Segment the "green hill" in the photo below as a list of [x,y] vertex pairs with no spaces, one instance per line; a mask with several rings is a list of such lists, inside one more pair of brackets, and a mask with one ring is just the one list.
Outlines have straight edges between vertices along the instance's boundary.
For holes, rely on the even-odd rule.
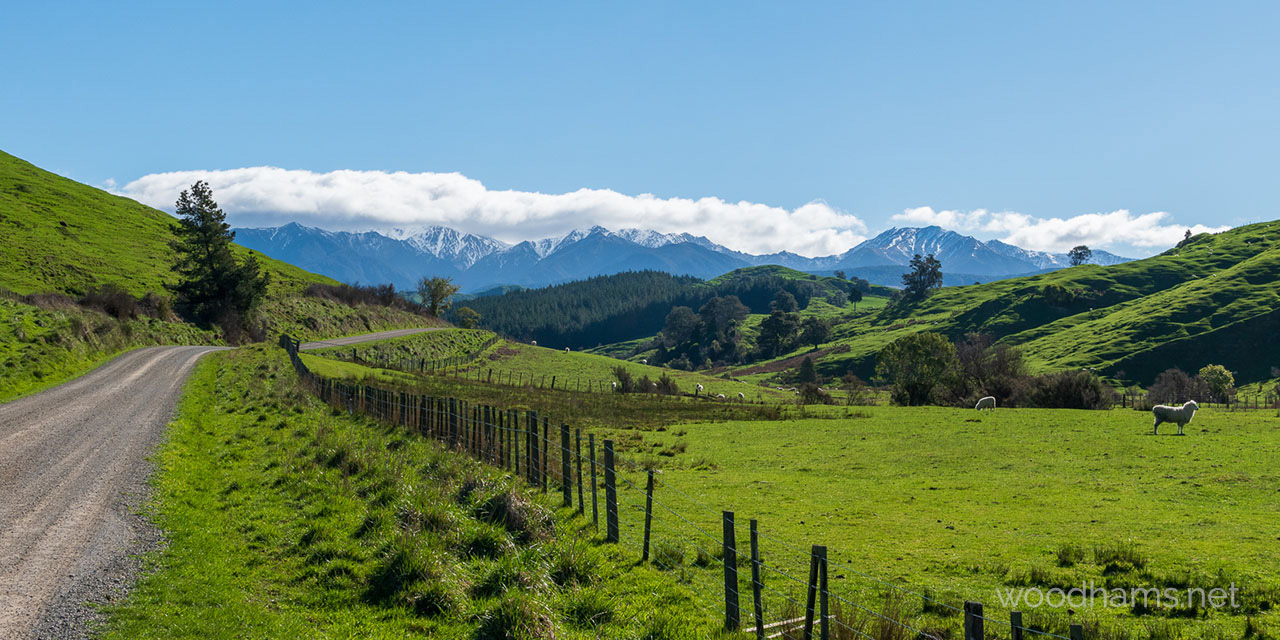
[[[135,297],[150,293],[160,300],[168,296],[165,285],[174,282],[172,241],[177,220],[166,213],[43,170],[0,151],[0,301],[0,401],[67,379],[126,349],[155,344],[219,343],[219,333],[192,327],[166,312],[122,318],[77,305],[75,300],[100,285],[117,285]],[[256,253],[271,282],[260,313],[263,330],[269,333],[288,331],[304,338],[330,337],[383,329],[433,324],[427,318],[380,305],[346,305],[328,298],[304,295],[311,284],[338,284],[330,279]],[[236,247],[241,256],[251,251]]]
[[1157,256],[1114,266],[1087,265],[1043,274],[978,285],[944,288],[920,304],[894,306],[881,314],[837,327],[838,342],[850,348],[823,361],[818,368],[828,374],[852,370],[863,375],[870,373],[878,348],[905,333],[932,329],[956,339],[969,332],[988,332],[1004,343],[1021,346],[1029,363],[1039,371],[1092,367],[1108,375],[1147,384],[1162,370],[1176,366],[1190,371],[1210,362],[1225,364],[1245,381],[1269,376],[1271,365],[1280,364],[1280,346],[1276,339],[1280,278],[1280,221],[1245,226],[1215,235],[1201,234]]

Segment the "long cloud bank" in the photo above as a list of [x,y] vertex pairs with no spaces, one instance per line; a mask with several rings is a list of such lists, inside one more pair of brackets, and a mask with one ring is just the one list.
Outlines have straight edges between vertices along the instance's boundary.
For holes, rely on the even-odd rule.
[[683,232],[701,235],[732,249],[759,254],[785,250],[808,256],[839,254],[865,239],[866,226],[861,219],[817,201],[791,210],[748,202],[731,203],[717,198],[661,198],[648,194],[630,196],[609,190],[583,189],[561,195],[486,188],[481,182],[456,173],[417,173],[341,170],[325,173],[269,167],[255,167],[229,170],[172,172],[146,175],[123,186],[118,193],[170,212],[179,193],[198,180],[207,181],[234,227],[273,226],[293,222],[334,230],[380,230],[437,224],[513,242],[562,234],[572,229],[597,224],[613,229],[642,228],[666,233]]
[[992,212],[981,209],[966,212],[951,210],[936,211],[930,207],[917,207],[892,216],[895,222],[911,225],[934,225],[966,233],[994,234],[1003,241],[1026,249],[1061,252],[1081,244],[1096,248],[1120,245],[1148,248],[1164,248],[1177,244],[1188,230],[1195,234],[1204,232],[1215,233],[1227,230],[1230,226],[1212,227],[1199,224],[1187,226],[1170,223],[1170,213],[1160,211],[1137,215],[1123,209],[1105,213],[1082,214],[1068,218],[1037,218],[1017,212]]

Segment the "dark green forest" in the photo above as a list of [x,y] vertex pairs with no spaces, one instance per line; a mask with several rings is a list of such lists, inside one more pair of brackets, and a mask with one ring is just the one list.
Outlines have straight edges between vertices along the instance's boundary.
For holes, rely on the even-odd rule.
[[771,304],[780,291],[785,291],[795,298],[799,307],[804,309],[814,297],[847,298],[848,292],[856,287],[867,293],[872,288],[865,281],[813,276],[778,267],[757,267],[735,271],[708,282],[691,276],[676,276],[656,271],[627,272],[556,285],[467,300],[464,304],[481,314],[479,326],[519,340],[536,340],[541,346],[582,348],[652,336],[662,330],[667,316],[674,307],[682,306],[697,310],[713,298],[735,296],[752,313],[769,313]]

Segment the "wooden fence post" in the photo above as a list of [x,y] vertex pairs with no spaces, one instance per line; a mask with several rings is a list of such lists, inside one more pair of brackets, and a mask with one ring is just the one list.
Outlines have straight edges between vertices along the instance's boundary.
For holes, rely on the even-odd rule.
[[1070,631],[1069,635],[1072,640],[1084,640],[1084,634],[1082,625],[1078,624],[1074,624],[1069,627]]
[[612,543],[617,543],[619,539],[616,488],[616,483],[614,465],[614,446],[612,440],[604,440],[604,473],[606,500],[606,518],[607,522],[606,541]]
[[548,485],[548,451],[550,447],[549,432],[549,418],[544,416],[542,420],[542,438],[539,445],[541,448],[541,460],[539,466],[539,473],[542,493],[547,493]]
[[827,549],[825,546],[815,546],[814,551],[818,555],[820,564],[819,585],[819,595],[820,601],[819,616],[820,640],[829,640],[829,632],[828,628],[829,618],[829,600]]
[[966,601],[964,605],[964,640],[985,640],[984,629],[983,608],[982,604],[977,602]]
[[762,601],[762,583],[760,577],[760,558],[758,548],[758,521],[752,518],[749,522],[750,532],[750,545],[752,568],[753,606],[755,622],[755,635],[758,640],[765,640],[764,627]]
[[812,640],[814,622],[815,618],[819,583],[819,574],[820,562],[818,552],[818,546],[814,545],[811,549],[810,569],[806,589],[806,604],[803,634],[804,640]]
[[737,631],[740,625],[739,620],[739,600],[737,576],[736,547],[734,520],[734,512],[724,511],[722,515],[724,583],[725,591],[725,628],[729,631]]
[[582,450],[581,429],[575,429],[575,450],[578,502],[578,512],[580,516],[585,514],[582,466],[583,462],[582,457]]
[[649,557],[651,530],[652,509],[654,485],[654,471],[650,468],[647,472],[646,495],[645,521],[643,547],[641,562],[647,562]]
[[1012,611],[1010,614],[1010,623],[1012,631],[1011,636],[1011,640],[1023,640],[1023,619],[1022,612],[1018,611]]
[[589,444],[591,489],[593,504],[593,525],[598,533],[598,502],[597,489],[598,485],[597,478],[597,467],[596,450],[594,438],[594,434],[588,434]]
[[561,480],[563,500],[563,506],[567,507],[571,507],[573,503],[572,496],[572,472],[570,456],[568,455],[570,443],[570,431],[568,425],[562,423],[561,428]]

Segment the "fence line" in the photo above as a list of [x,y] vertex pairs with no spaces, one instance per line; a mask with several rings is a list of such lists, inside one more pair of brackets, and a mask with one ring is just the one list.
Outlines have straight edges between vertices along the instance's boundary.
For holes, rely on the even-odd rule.
[[[553,488],[562,496],[562,507],[572,508],[577,495],[576,512],[585,518],[587,493],[580,488],[585,466],[590,465],[592,513],[605,512],[607,541],[640,552],[640,563],[653,562],[653,525],[699,550],[707,568],[718,560],[725,575],[719,599],[693,585],[690,602],[712,615],[723,614],[723,627],[730,632],[747,629],[758,638],[830,638],[831,625],[863,637],[871,637],[830,612],[842,604],[880,624],[891,625],[917,638],[938,639],[936,635],[836,592],[827,583],[829,560],[826,546],[814,545],[809,552],[759,533],[758,521],[750,520],[750,554],[744,553],[737,539],[734,513],[721,510],[722,534],[718,537],[654,494],[661,487],[709,512],[717,511],[655,478],[655,472],[616,454],[612,440],[603,440],[604,460],[598,458],[593,445],[586,456],[580,448],[581,431],[562,424],[552,425],[549,418],[530,410],[520,411],[470,403],[456,398],[419,395],[326,378],[311,371],[298,355],[299,342],[286,334],[279,339],[301,381],[324,402],[336,408],[400,426],[435,439],[454,450],[500,468],[546,494]],[[762,537],[802,556],[808,555],[810,570],[807,581],[761,559],[758,545]],[[982,638],[984,617],[979,603],[964,603],[964,638]],[[765,618],[764,593],[805,612],[802,618],[791,616],[769,622]],[[807,593],[804,603],[765,583],[764,572],[784,578]],[[1014,612],[1011,637],[1022,638],[1024,633],[1063,637],[1022,627],[1021,614]],[[618,464],[635,472],[645,472],[648,480],[643,488],[618,473]],[[923,595],[836,563],[880,584],[924,598]],[[749,564],[748,592],[742,592],[743,578],[738,562]],[[604,509],[600,509],[597,482],[603,467]],[[1083,639],[1083,629],[1073,624],[1070,640]],[[625,537],[620,524],[624,515],[629,518]],[[742,609],[742,596],[748,596],[752,604]],[[684,535],[677,529],[688,526],[695,531]],[[743,624],[743,612],[755,623]],[[594,445],[594,435],[589,433],[588,443]],[[934,601],[942,607],[961,609]]]

